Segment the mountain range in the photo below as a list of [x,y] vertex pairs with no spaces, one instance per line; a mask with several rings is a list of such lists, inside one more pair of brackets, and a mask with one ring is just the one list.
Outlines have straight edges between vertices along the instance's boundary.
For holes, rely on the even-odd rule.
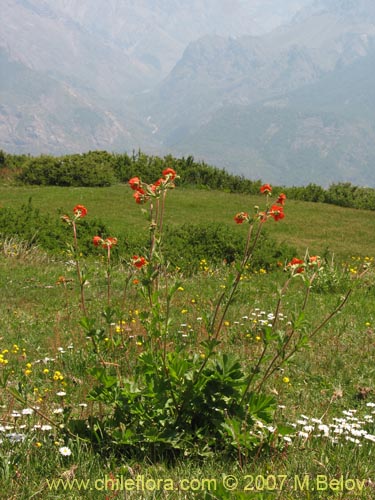
[[147,153],[189,155],[233,172],[279,184],[298,185],[314,182],[323,185],[342,181],[375,187],[375,3],[371,0],[196,0],[188,2],[172,0],[3,0],[0,39],[0,148],[13,153],[58,154],[96,149],[122,151],[140,148]]

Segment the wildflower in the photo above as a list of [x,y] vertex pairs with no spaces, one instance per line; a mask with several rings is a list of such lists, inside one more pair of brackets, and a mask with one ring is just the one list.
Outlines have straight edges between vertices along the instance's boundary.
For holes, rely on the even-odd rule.
[[153,193],[156,193],[158,189],[162,184],[166,182],[166,179],[161,178],[154,182],[151,186],[150,188]]
[[249,214],[245,212],[241,212],[237,214],[236,214],[234,218],[234,219],[237,224],[241,224],[244,222],[249,220]]
[[271,217],[273,217],[275,221],[277,221],[282,219],[286,216],[285,215],[283,211],[283,206],[275,205],[274,204],[271,208],[270,213]]
[[269,184],[265,184],[261,186],[260,190],[261,194],[271,194],[272,192],[272,188]]
[[285,204],[286,196],[284,193],[281,193],[278,197],[276,201],[276,204],[284,205]]
[[315,266],[320,267],[321,263],[321,260],[319,256],[310,256],[309,259],[309,266],[311,267]]
[[33,409],[31,408],[26,408],[24,409],[23,409],[21,413],[23,414],[21,415],[31,415],[33,413]]
[[68,447],[64,446],[59,448],[59,451],[62,456],[70,456],[72,453],[70,449]]
[[108,247],[112,247],[112,246],[117,244],[118,241],[116,237],[109,237],[104,240],[103,246]]
[[168,169],[163,170],[162,175],[163,173],[163,176],[168,178],[169,179],[173,181],[176,177],[176,175],[177,175],[175,170],[171,168],[166,168]]
[[141,179],[140,181],[139,177],[132,177],[128,182],[132,190],[137,190],[141,185]]
[[73,209],[73,211],[74,215],[78,218],[82,218],[86,216],[87,214],[87,208],[82,205],[76,205]]
[[144,192],[136,191],[133,195],[134,198],[137,204],[142,204],[146,202],[148,198]]
[[141,257],[141,256],[134,255],[132,259],[132,264],[139,269],[146,265],[147,265],[147,261],[146,261],[145,257]]
[[41,442],[37,442],[36,441],[35,446],[38,448],[42,447],[42,443]]
[[304,270],[304,261],[295,257],[287,264],[287,267],[290,267],[294,273],[302,273]]
[[282,379],[284,383],[288,384],[290,381],[290,379],[289,378],[285,376],[286,377],[282,377],[284,378]]
[[57,381],[61,380],[65,379],[64,378],[60,371],[55,371],[54,375],[53,376],[53,380]]
[[96,246],[100,246],[98,245],[102,244],[103,240],[100,236],[94,236],[92,240],[92,241],[95,247]]

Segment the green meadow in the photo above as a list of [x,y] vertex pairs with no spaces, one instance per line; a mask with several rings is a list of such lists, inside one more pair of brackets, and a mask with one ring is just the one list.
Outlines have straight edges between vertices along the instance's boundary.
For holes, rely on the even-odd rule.
[[[136,435],[128,448],[125,442],[127,428],[115,427],[109,400],[116,397],[114,377],[122,381],[118,390],[125,390],[125,378],[132,380],[142,353],[163,350],[193,359],[204,369],[205,347],[209,329],[205,321],[234,279],[235,265],[213,264],[204,254],[198,271],[191,275],[174,270],[160,271],[160,288],[177,283],[170,301],[163,292],[154,298],[141,293],[140,286],[150,286],[145,268],[136,269],[129,261],[118,259],[109,264],[107,250],[85,259],[78,252],[52,255],[19,239],[0,234],[0,406],[0,497],[6,499],[56,498],[87,499],[298,499],[373,499],[375,488],[375,306],[375,220],[373,212],[318,203],[287,200],[282,221],[267,220],[263,227],[276,246],[286,244],[295,249],[294,257],[321,256],[321,264],[309,287],[304,278],[310,270],[292,272],[286,261],[269,271],[246,265],[235,292],[228,301],[228,308],[217,335],[218,345],[213,353],[231,353],[240,360],[243,372],[260,387],[274,402],[271,419],[254,419],[252,427],[234,431],[227,448],[209,439],[204,453],[199,445],[204,433],[189,427],[189,447],[180,453],[178,445],[159,453],[157,445],[148,447],[145,440],[137,446]],[[0,206],[17,210],[31,198],[33,207],[58,219],[62,213],[71,217],[73,207],[79,204],[87,208],[86,219],[99,218],[113,235],[147,233],[149,224],[141,207],[135,203],[128,185],[119,184],[101,188],[0,186]],[[246,237],[247,228],[232,219],[241,210],[253,214],[255,206],[263,207],[265,197],[178,186],[167,193],[164,224],[173,229],[185,224],[219,224]],[[294,352],[261,383],[272,357],[289,347],[288,332],[301,340]],[[155,345],[149,345],[147,325],[157,328],[167,318]],[[83,315],[94,319],[101,328],[86,328],[81,322]],[[146,436],[147,416],[139,413],[139,432]],[[85,274],[85,283],[78,283],[76,263]],[[257,364],[267,343],[272,344],[264,357],[265,364]],[[102,315],[109,303],[114,312],[109,319]],[[91,393],[99,380],[103,392]],[[86,430],[96,425],[95,438]],[[149,314],[150,303],[160,316]],[[280,342],[273,336],[277,328]],[[98,376],[97,367],[106,368]],[[82,311],[82,292],[86,310]]]

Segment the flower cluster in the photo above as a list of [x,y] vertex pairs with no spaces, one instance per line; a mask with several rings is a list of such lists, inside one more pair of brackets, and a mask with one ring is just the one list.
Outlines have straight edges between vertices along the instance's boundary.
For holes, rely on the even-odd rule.
[[110,248],[115,245],[117,244],[117,238],[113,237],[109,237],[104,239],[99,236],[94,236],[92,241],[95,247],[96,246],[101,246],[104,248]]
[[140,269],[144,266],[147,265],[147,261],[146,261],[145,257],[141,257],[141,256],[134,255],[132,259],[132,263],[136,268]]
[[[282,192],[278,197],[275,203],[269,207],[264,211],[258,211],[258,207],[256,207],[257,210],[255,218],[261,222],[265,222],[270,217],[277,221],[281,220],[285,217],[284,210],[284,206],[286,199],[286,195]],[[235,215],[234,219],[237,224],[241,224],[245,222],[252,222],[252,217],[246,212],[240,212]],[[260,193],[264,194],[268,197],[272,195],[272,188],[269,184],[265,184],[260,187]]]
[[74,216],[72,220],[68,215],[64,215],[61,217],[62,221],[67,223],[70,224],[78,219],[84,218],[87,214],[87,208],[82,205],[78,204],[73,208],[73,212]]
[[147,184],[143,182],[139,177],[135,177],[131,178],[128,182],[131,188],[134,192],[133,196],[137,204],[141,204],[145,203],[152,197],[160,197],[161,192],[175,187],[174,181],[177,177],[175,170],[171,168],[165,168],[162,173],[163,177],[159,178],[157,181],[152,184]]
[[292,275],[304,273],[306,269],[310,269],[315,270],[321,269],[321,258],[318,256],[306,256],[305,260],[295,257],[287,264],[286,269],[291,271]]

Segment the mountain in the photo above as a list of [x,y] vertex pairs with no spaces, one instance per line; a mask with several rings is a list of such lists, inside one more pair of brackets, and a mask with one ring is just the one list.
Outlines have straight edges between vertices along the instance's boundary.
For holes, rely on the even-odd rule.
[[375,160],[373,115],[375,97],[372,90],[375,37],[375,3],[371,0],[170,0],[3,0],[0,40],[0,147],[9,152],[58,154],[96,149],[122,151],[140,148],[151,154],[191,155],[234,172],[276,183],[299,184],[310,182],[325,184],[340,180],[375,186],[375,179],[371,168]]
[[[1,5],[2,27],[0,34],[1,75],[0,80],[0,147],[10,152],[27,153],[49,152],[55,154],[93,149],[130,149],[139,147],[152,150],[153,138],[149,136],[153,126],[148,117],[141,116],[138,109],[129,99],[136,94],[142,95],[150,90],[168,74],[190,42],[209,33],[238,36],[244,33],[257,33],[265,30],[252,19],[261,8],[262,0],[193,0],[186,2],[178,0],[60,0],[3,0]],[[286,0],[288,16],[308,0]]]
[[[153,140],[160,139],[160,146],[178,155],[193,153],[199,158],[250,177],[265,177],[272,182],[294,184],[313,182],[324,184],[337,180],[375,185],[375,178],[370,165],[375,162],[373,143],[374,134],[371,118],[366,112],[374,102],[372,87],[375,75],[372,68],[375,33],[375,5],[367,0],[348,1],[318,0],[300,12],[291,23],[263,36],[252,37],[246,36],[233,39],[208,36],[190,44],[181,59],[169,75],[138,107],[145,106],[145,112],[154,126]],[[355,84],[358,73],[363,73],[367,87],[360,95],[360,101],[354,98],[358,91]],[[330,107],[332,100],[336,101],[340,95],[342,99],[334,108]]]
[[366,56],[347,66],[337,68],[316,82],[294,91],[245,106],[227,105],[216,112],[209,122],[187,136],[175,148],[181,156],[195,150],[196,157],[206,157],[214,164],[231,169],[236,158],[236,172],[251,178],[263,178],[272,183],[292,185],[305,185],[313,182],[325,186],[337,182],[351,182],[358,185],[375,187],[375,45],[373,45]]

